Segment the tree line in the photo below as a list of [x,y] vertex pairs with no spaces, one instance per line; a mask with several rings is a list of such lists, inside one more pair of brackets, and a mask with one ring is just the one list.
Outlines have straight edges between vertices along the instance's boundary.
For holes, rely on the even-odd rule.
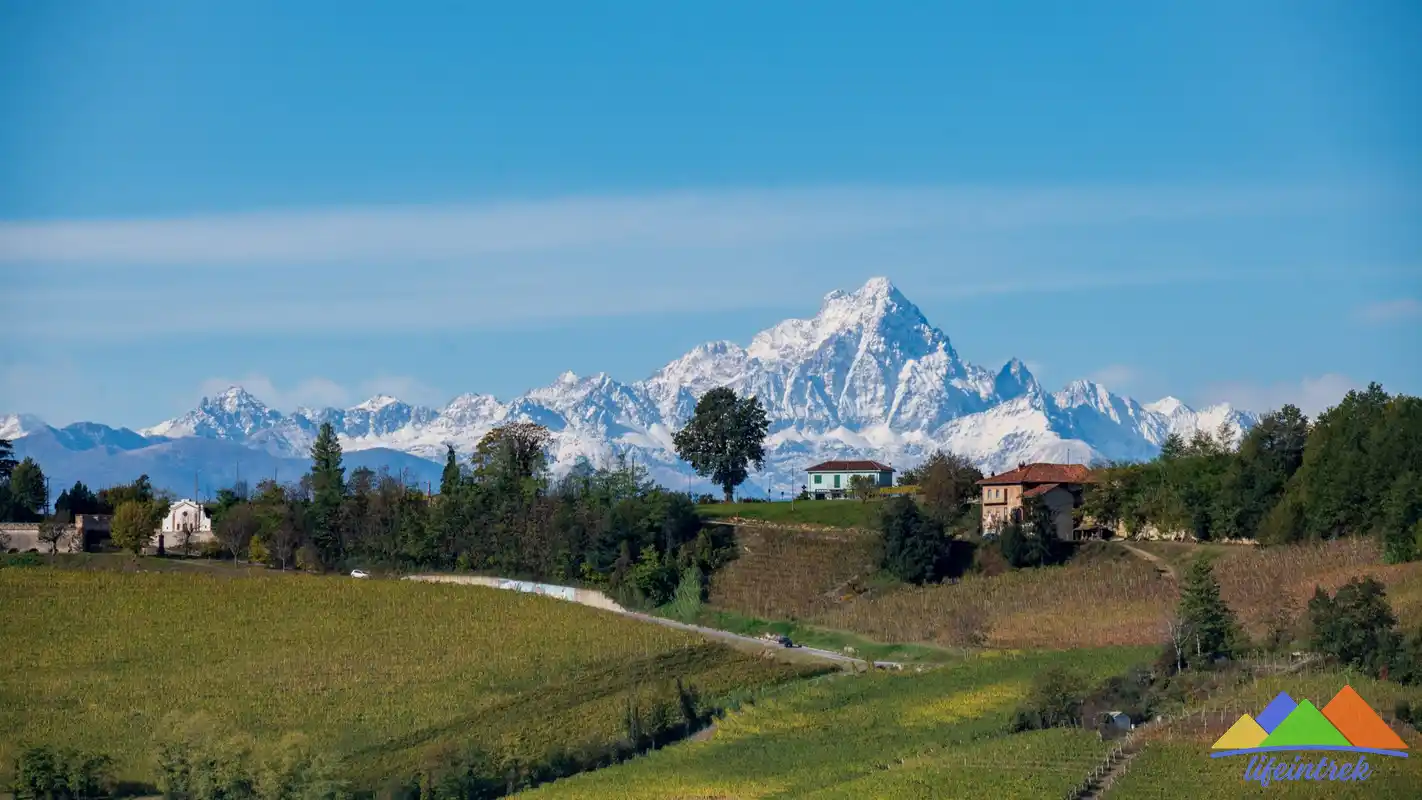
[[1150,527],[1163,531],[1184,531],[1201,540],[1244,538],[1274,544],[1361,534],[1377,534],[1389,562],[1410,561],[1422,554],[1422,398],[1388,394],[1375,382],[1363,390],[1350,391],[1341,402],[1311,421],[1292,404],[1265,415],[1244,436],[1236,449],[1226,433],[1197,432],[1190,440],[1171,434],[1157,459],[1139,464],[1111,464],[1097,471],[1097,484],[1089,487],[1081,513],[1099,523],[1136,533]]
[[621,458],[611,465],[595,468],[583,460],[561,479],[552,477],[548,462],[549,431],[531,422],[515,422],[489,430],[467,460],[448,447],[438,495],[430,495],[387,473],[358,468],[347,474],[334,428],[323,424],[313,445],[311,471],[291,486],[264,480],[251,490],[241,485],[221,491],[209,508],[218,545],[233,559],[262,562],[274,567],[328,570],[361,567],[480,570],[511,576],[603,586],[627,602],[659,604],[672,599],[683,580],[699,583],[716,565],[721,545],[703,530],[690,497],[655,486],[643,468]]

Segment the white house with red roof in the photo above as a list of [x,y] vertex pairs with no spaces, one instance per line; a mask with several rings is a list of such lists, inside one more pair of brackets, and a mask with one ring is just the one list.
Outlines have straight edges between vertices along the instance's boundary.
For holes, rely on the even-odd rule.
[[984,532],[994,532],[1009,524],[1024,522],[1024,501],[1039,500],[1050,512],[1056,526],[1058,538],[1069,540],[1076,538],[1076,525],[1072,511],[1082,503],[1084,485],[1093,481],[1091,470],[1083,465],[1073,464],[1033,463],[1021,465],[1016,469],[980,480],[977,484],[982,487],[982,527]]
[[804,489],[815,499],[836,499],[848,496],[852,478],[863,475],[873,480],[876,487],[889,487],[893,485],[893,475],[895,471],[891,466],[872,460],[831,460],[807,468],[809,479]]

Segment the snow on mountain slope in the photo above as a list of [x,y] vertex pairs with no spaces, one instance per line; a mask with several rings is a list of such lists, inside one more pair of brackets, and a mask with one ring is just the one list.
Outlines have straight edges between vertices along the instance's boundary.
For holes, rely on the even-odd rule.
[[37,416],[30,414],[6,414],[0,416],[0,439],[14,440],[41,430],[47,427],[45,422]]
[[747,482],[746,491],[792,491],[804,482],[803,467],[830,458],[872,457],[905,469],[939,446],[965,454],[993,473],[1024,461],[1089,462],[1101,459],[1151,458],[1170,432],[1215,431],[1224,423],[1236,437],[1255,422],[1254,415],[1221,405],[1195,411],[1172,397],[1145,406],[1089,381],[1074,381],[1056,393],[1045,392],[1023,362],[1015,358],[995,372],[963,361],[945,334],[885,278],[873,278],[855,292],[831,291],[812,318],[787,320],[755,335],[747,347],[725,341],[702,344],[637,383],[622,383],[602,373],[582,378],[568,371],[550,384],[504,402],[485,394],[464,394],[439,409],[412,406],[384,394],[348,409],[302,409],[282,415],[237,386],[201,402],[196,410],[141,431],[145,436],[194,437],[234,442],[279,458],[304,458],[321,423],[331,422],[349,453],[381,448],[439,461],[448,445],[467,456],[491,427],[513,420],[538,422],[553,432],[551,455],[558,472],[582,459],[605,464],[619,451],[648,466],[656,480],[677,488],[704,486],[675,455],[671,436],[691,416],[698,396],[721,385],[760,398],[771,422],[766,471]]
[[1218,435],[1223,427],[1230,434],[1231,444],[1237,445],[1245,432],[1259,420],[1256,414],[1235,409],[1228,403],[1220,403],[1195,411],[1176,398],[1168,396],[1143,407],[1148,411],[1158,415],[1164,422],[1164,433],[1153,441],[1158,447],[1170,433],[1177,433],[1187,440],[1197,431],[1203,431],[1212,435]]

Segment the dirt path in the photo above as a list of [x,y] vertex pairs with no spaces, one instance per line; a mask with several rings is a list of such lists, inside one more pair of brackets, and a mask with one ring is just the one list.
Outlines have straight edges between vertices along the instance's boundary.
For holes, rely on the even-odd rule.
[[1161,575],[1175,581],[1178,576],[1173,566],[1159,556],[1127,542],[1121,540],[1120,545],[1134,555],[1152,563]]
[[[734,644],[753,645],[763,648],[769,647],[786,652],[848,665],[865,664],[865,660],[829,650],[799,646],[788,648],[780,648],[761,639],[712,628],[685,623],[635,612],[627,611],[624,615],[642,621],[694,632],[710,638]],[[874,668],[902,670],[904,664],[888,661],[872,661]]]
[[[681,622],[625,609],[606,599],[601,593],[574,589],[570,587],[554,587],[567,590],[568,596],[555,598],[570,602],[577,602],[648,623],[685,630],[744,649],[769,650],[794,658],[806,658],[831,662],[848,667],[870,663],[863,659],[832,651],[800,646],[784,648],[761,639],[713,628]],[[407,580],[480,585],[505,591],[511,590],[496,585],[501,579],[487,579],[475,576],[413,575],[403,578]],[[871,666],[882,669],[902,670],[905,666],[899,662],[875,661]]]

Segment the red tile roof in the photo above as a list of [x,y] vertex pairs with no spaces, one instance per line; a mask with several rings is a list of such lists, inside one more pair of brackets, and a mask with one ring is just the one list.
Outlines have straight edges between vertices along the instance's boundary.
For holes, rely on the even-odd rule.
[[807,472],[877,471],[894,471],[893,468],[880,462],[869,460],[831,460],[807,468]]
[[1054,484],[1074,484],[1089,483],[1094,481],[1091,470],[1084,465],[1069,464],[1035,463],[1021,466],[1017,469],[978,481],[978,485]]
[[1035,497],[1043,495],[1050,491],[1059,487],[1060,483],[1049,483],[1036,486],[1023,492],[1021,496],[1024,498]]

